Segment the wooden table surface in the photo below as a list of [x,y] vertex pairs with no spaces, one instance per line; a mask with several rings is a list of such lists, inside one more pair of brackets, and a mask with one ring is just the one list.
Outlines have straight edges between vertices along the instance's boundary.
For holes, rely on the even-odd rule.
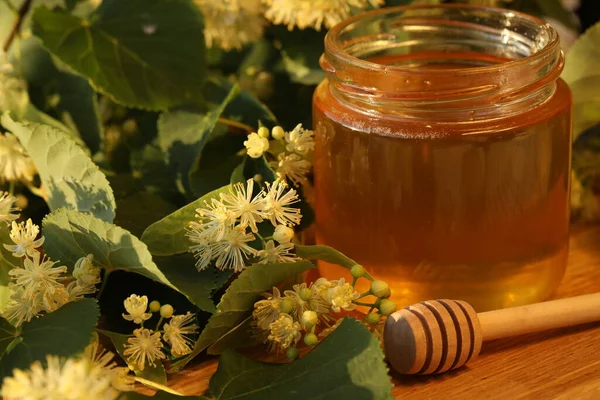
[[[600,323],[597,323],[484,343],[480,357],[462,369],[437,376],[393,376],[395,384],[394,395],[401,399],[483,399],[487,400],[498,399],[575,399],[579,400],[600,399]],[[572,228],[569,266],[561,286],[554,297],[559,298],[591,293],[600,291],[600,227],[577,227]],[[170,376],[169,386],[185,395],[196,395],[205,393],[211,376],[216,370],[217,358],[201,360],[183,372]]]

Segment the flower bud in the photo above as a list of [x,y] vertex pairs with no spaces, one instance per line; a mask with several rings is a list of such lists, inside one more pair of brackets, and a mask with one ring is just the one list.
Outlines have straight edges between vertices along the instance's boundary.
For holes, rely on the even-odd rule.
[[353,266],[350,271],[352,276],[355,278],[360,278],[364,276],[365,272],[364,267],[358,264],[357,264]]
[[379,304],[379,308],[381,315],[385,316],[389,316],[397,310],[397,304],[393,301],[386,299],[382,299]]
[[391,292],[388,285],[385,281],[377,280],[376,280],[372,282],[371,287],[371,292],[374,296],[382,298],[385,298],[390,296]]
[[150,312],[156,312],[160,310],[161,306],[160,302],[159,302],[155,300],[150,303],[149,308]]
[[286,356],[289,360],[293,361],[297,359],[299,355],[299,352],[297,348],[295,347],[290,347],[286,352]]
[[264,127],[260,127],[257,132],[260,137],[263,138],[268,138],[269,136],[269,132],[268,128]]
[[284,313],[288,313],[288,314],[292,312],[294,308],[294,301],[290,298],[287,297],[283,299],[281,303],[281,311]]
[[294,236],[294,230],[291,228],[284,225],[277,225],[274,232],[273,237],[273,239],[280,243],[280,244],[285,243],[290,243]]
[[367,323],[373,326],[375,326],[379,323],[381,316],[377,313],[370,313],[366,315],[364,319]]
[[285,132],[281,126],[275,126],[272,130],[271,134],[274,139],[281,139],[285,137]]
[[310,332],[304,336],[304,343],[309,346],[313,346],[317,344],[318,343],[318,339],[316,335],[314,333]]
[[300,298],[305,301],[310,301],[310,300],[312,296],[312,290],[308,288],[302,288],[299,293]]
[[308,310],[303,312],[301,321],[302,325],[305,329],[310,329],[315,326],[318,322],[318,316],[316,312],[311,310]]
[[169,304],[165,304],[160,307],[160,313],[161,317],[165,318],[169,318],[173,315],[174,311],[173,307]]
[[259,183],[261,183],[263,180],[263,176],[260,174],[255,174],[253,178],[254,182]]

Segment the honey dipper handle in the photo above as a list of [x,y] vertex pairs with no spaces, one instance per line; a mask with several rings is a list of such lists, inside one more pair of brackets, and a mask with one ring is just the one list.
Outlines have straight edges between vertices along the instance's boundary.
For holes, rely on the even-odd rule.
[[478,315],[481,326],[483,341],[529,333],[576,325],[600,320],[600,293],[591,294],[539,303],[523,306],[480,313]]

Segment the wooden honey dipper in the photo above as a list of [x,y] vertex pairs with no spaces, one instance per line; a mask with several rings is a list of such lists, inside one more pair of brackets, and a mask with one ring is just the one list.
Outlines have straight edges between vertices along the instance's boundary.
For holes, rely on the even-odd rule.
[[400,374],[437,374],[463,366],[478,355],[484,341],[592,322],[600,320],[600,293],[550,301],[529,305],[486,312],[477,314],[471,305],[463,301],[447,300],[432,300],[409,306],[390,315],[385,324],[383,339],[386,357],[394,369]]

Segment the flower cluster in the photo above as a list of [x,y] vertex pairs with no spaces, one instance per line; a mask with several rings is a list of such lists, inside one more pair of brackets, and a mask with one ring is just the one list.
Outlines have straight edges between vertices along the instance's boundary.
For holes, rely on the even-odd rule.
[[47,366],[43,367],[39,361],[33,363],[28,370],[14,369],[13,376],[4,378],[1,391],[3,398],[8,400],[37,399],[74,399],[107,400],[120,398],[121,392],[132,391],[134,380],[129,374],[129,368],[119,367],[113,360],[115,354],[100,349],[96,339],[86,349],[80,357],[63,359],[51,355],[47,356]]
[[[298,124],[292,131],[286,132],[282,127],[278,126],[274,127],[270,133],[267,128],[263,127],[259,128],[258,133],[254,132],[249,134],[248,139],[244,143],[248,155],[253,158],[259,158],[268,153],[274,160],[269,163],[271,167],[275,170],[279,179],[286,180],[291,180],[295,185],[304,184],[308,181],[306,177],[311,170],[311,159],[315,144],[314,139],[314,131],[303,129],[302,124]],[[274,140],[269,141],[270,135]]]
[[[188,354],[192,351],[193,341],[190,337],[198,332],[195,315],[189,312],[182,315],[173,315],[174,311],[172,306],[168,304],[162,305],[157,301],[152,301],[149,306],[147,296],[140,296],[133,294],[124,301],[124,307],[128,314],[123,314],[123,318],[141,326],[133,331],[133,336],[128,338],[123,355],[127,357],[128,364],[135,370],[143,370],[147,365],[155,366],[156,362],[166,358],[164,351],[165,343],[169,346],[171,355],[175,357],[180,357]],[[144,322],[150,319],[155,312],[160,312],[160,319],[154,330],[143,327]],[[163,324],[164,319],[170,320]]]
[[8,224],[9,223],[19,218],[20,215],[18,214],[19,208],[15,207],[14,205],[16,201],[15,197],[6,192],[0,191],[0,223],[4,222]]
[[276,25],[285,25],[290,31],[296,27],[301,29],[310,28],[320,30],[324,27],[330,28],[358,11],[362,11],[370,7],[377,7],[383,4],[384,0],[238,0],[193,0],[203,13],[205,24],[204,34],[207,47],[220,47],[226,50],[239,49],[246,44],[254,42],[262,38],[266,24],[270,22]]
[[[196,210],[198,221],[190,222],[187,228],[187,236],[193,244],[190,249],[197,259],[196,266],[198,270],[206,269],[213,260],[217,269],[231,269],[237,272],[242,271],[248,263],[291,262],[297,260],[292,251],[294,247],[291,241],[295,233],[291,227],[300,223],[302,216],[299,209],[291,206],[299,201],[299,197],[295,190],[288,187],[282,179],[266,185],[266,190],[258,188],[258,193],[254,195],[255,183],[252,178],[246,182],[233,185],[227,193],[221,193],[218,200],[214,198],[203,207]],[[258,223],[269,222],[274,228],[273,236],[263,237],[259,234]],[[258,235],[262,247],[258,249],[254,247]]]
[[[382,316],[388,316],[396,310],[396,303],[388,299],[392,293],[384,281],[373,280],[369,291],[361,294],[355,290],[355,285],[358,279],[362,277],[373,279],[365,273],[363,266],[357,265],[352,268],[353,282],[349,283],[342,278],[338,280],[328,280],[324,278],[320,278],[309,286],[305,283],[294,285],[292,290],[285,290],[282,297],[278,288],[274,287],[271,293],[263,293],[264,299],[255,303],[253,313],[253,323],[256,329],[258,338],[278,351],[286,351],[287,358],[294,359],[298,356],[297,344],[302,337],[305,344],[309,346],[315,346],[318,342],[320,337],[326,336],[338,326],[342,319],[332,314],[355,310],[358,305],[372,307],[364,318],[367,323],[374,326],[379,324]],[[372,303],[362,303],[357,300],[368,296],[375,296],[376,300]],[[379,312],[371,312],[377,308]]]
[[325,1],[321,0],[262,0],[268,7],[265,17],[275,24],[285,24],[290,31],[295,27],[302,29],[310,27],[320,30],[324,27],[330,28],[347,18],[357,11],[361,11],[366,9],[370,6],[377,7],[383,4],[384,0],[329,0]]
[[28,100],[26,90],[26,86],[25,81],[16,77],[13,75],[14,69],[5,52],[0,49],[0,113],[7,111],[20,111],[26,104]]
[[15,257],[21,258],[21,265],[13,268],[8,272],[12,281],[8,286],[11,292],[10,301],[2,316],[16,326],[29,321],[43,312],[49,313],[54,311],[71,301],[80,300],[84,295],[96,293],[96,286],[100,281],[100,268],[93,265],[93,258],[91,254],[76,261],[71,277],[67,275],[67,266],[56,266],[57,262],[52,261],[38,250],[45,240],[43,236],[38,239],[39,227],[30,220],[19,223],[12,221],[10,237],[14,244],[3,244]]
[[[18,140],[13,134],[7,132],[0,135],[0,182],[6,181],[9,182],[22,181],[27,183],[32,182],[37,170],[30,157],[28,156]],[[0,99],[2,95],[0,91]]]

